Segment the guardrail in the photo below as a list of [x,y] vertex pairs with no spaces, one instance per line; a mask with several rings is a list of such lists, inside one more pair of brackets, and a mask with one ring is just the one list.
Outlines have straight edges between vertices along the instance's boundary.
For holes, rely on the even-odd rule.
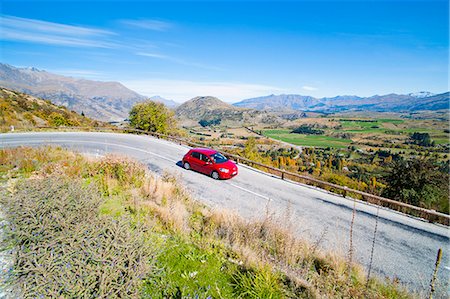
[[[449,226],[450,224],[450,215],[419,207],[409,204],[386,198],[350,188],[319,180],[312,177],[291,172],[268,165],[253,161],[243,157],[220,150],[226,156],[234,160],[238,163],[241,163],[264,170],[269,173],[276,175],[285,181],[285,179],[319,187],[331,191],[337,192],[344,196],[355,195],[359,199],[370,203],[386,207],[406,214],[425,219],[431,222],[435,222]],[[134,132],[153,136],[157,138],[170,140],[180,144],[183,144],[194,147],[202,147],[206,144],[201,144],[190,141],[184,138],[137,129],[113,127],[60,127],[35,127],[39,129],[58,129],[99,131],[104,132],[110,131],[115,132],[133,133]]]

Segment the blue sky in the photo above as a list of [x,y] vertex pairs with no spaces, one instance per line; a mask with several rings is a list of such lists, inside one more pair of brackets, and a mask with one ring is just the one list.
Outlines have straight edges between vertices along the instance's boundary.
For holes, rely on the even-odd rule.
[[449,45],[449,7],[447,1],[369,1],[199,1],[47,1],[1,0],[0,47],[0,61],[19,67],[31,66],[60,74],[104,81],[117,81],[146,96],[158,95],[181,102],[198,95],[212,95],[229,102],[270,94],[293,93],[319,97],[352,94],[363,96],[392,93],[407,93],[427,90],[436,93],[448,91]]

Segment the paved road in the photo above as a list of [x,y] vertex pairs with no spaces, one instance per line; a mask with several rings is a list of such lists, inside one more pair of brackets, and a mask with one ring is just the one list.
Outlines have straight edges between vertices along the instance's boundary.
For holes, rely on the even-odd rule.
[[[122,134],[74,132],[66,133],[57,132],[47,133],[26,133],[0,134],[0,147],[10,147],[24,145],[38,146],[44,144],[59,145],[85,153],[100,155],[108,153],[120,153],[134,158],[147,165],[149,169],[160,174],[166,171],[176,174],[184,185],[193,193],[194,197],[214,208],[225,208],[233,210],[247,218],[262,218],[268,206],[269,211],[278,215],[283,219],[282,225],[288,225],[288,217],[297,234],[314,242],[322,238],[319,245],[347,255],[348,250],[350,222],[352,217],[353,201],[316,188],[282,180],[242,165],[238,176],[229,181],[216,181],[204,175],[183,169],[177,163],[187,151],[187,147],[151,137]],[[374,255],[374,272],[382,277],[395,277],[412,289],[426,291],[434,268],[435,259],[438,248],[442,248],[444,252],[439,274],[439,281],[448,285],[440,288],[440,294],[450,294],[448,283],[450,274],[449,255],[449,228],[424,222],[387,209],[380,209],[380,218]],[[357,211],[353,231],[353,243],[355,247],[355,259],[364,265],[368,265],[377,208],[366,203],[356,202]]]

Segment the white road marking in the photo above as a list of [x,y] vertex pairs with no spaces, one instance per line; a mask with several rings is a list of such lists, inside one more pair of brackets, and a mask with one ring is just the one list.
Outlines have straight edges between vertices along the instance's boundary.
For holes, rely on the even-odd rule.
[[[91,141],[83,141],[63,140],[56,140],[58,141],[48,140],[43,141],[41,140],[34,140],[30,142],[28,139],[27,143],[36,143],[34,142],[40,143],[44,142],[45,143],[79,143],[98,144],[110,146],[116,146],[142,152],[145,153],[156,156],[160,158],[170,162],[176,163],[179,161],[173,160],[171,159],[155,153],[137,148],[133,147],[109,142]],[[11,141],[13,142],[8,142],[8,144],[13,143],[17,143],[19,142]],[[23,143],[23,141],[19,143]]]
[[254,195],[260,197],[269,201],[272,201],[272,199],[269,199],[271,198],[265,196],[252,191],[245,188],[239,186],[232,183],[230,183],[228,184],[239,189],[241,189],[241,190]]

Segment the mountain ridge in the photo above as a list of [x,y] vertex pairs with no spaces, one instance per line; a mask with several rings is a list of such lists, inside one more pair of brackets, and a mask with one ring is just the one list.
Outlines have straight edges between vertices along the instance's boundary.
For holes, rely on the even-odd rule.
[[434,94],[422,91],[422,92],[406,94],[406,95],[393,93],[385,95],[376,95],[368,97],[361,97],[354,95],[348,95],[331,97],[317,98],[307,96],[292,94],[271,95],[247,99],[232,104],[237,107],[271,111],[279,111],[284,109],[288,109],[296,111],[310,111],[315,112],[330,113],[346,111],[362,111],[387,112],[411,112],[423,110],[441,110],[450,108],[449,99],[449,92],[445,92],[440,94]]

